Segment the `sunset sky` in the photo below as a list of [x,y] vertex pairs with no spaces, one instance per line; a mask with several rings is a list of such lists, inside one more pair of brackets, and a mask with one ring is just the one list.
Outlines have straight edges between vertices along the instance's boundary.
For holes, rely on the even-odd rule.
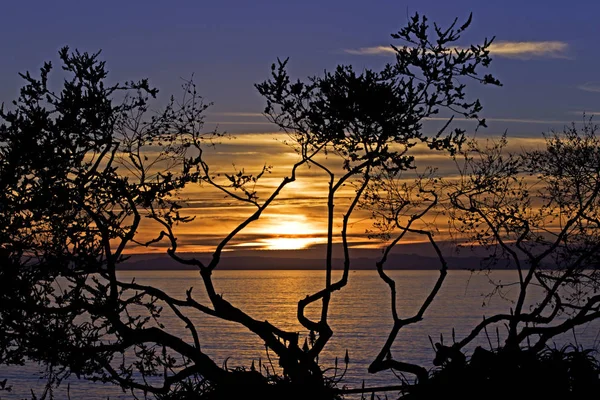
[[[480,136],[497,136],[506,131],[515,147],[532,145],[542,133],[582,119],[583,112],[600,115],[600,78],[599,74],[600,2],[588,1],[311,1],[112,1],[96,2],[66,0],[57,2],[37,1],[13,1],[3,4],[0,20],[2,61],[0,65],[0,101],[8,102],[17,96],[20,85],[17,72],[36,71],[44,60],[57,60],[57,49],[65,45],[91,52],[100,49],[111,73],[110,80],[119,81],[148,77],[166,99],[172,93],[178,93],[182,78],[188,78],[193,74],[201,94],[215,105],[208,110],[206,126],[233,133],[237,138],[211,152],[210,159],[216,169],[231,170],[231,163],[257,171],[265,162],[275,167],[262,183],[261,190],[267,193],[287,174],[295,156],[289,148],[273,138],[284,138],[261,114],[265,104],[252,85],[268,77],[270,65],[278,58],[289,58],[291,76],[299,78],[319,74],[341,63],[361,68],[377,68],[393,60],[390,35],[406,24],[407,17],[417,12],[446,27],[456,17],[463,21],[473,12],[473,23],[463,37],[462,44],[482,43],[484,38],[496,37],[491,53],[493,60],[490,71],[502,81],[503,88],[469,86],[468,95],[481,98],[489,128],[476,133]],[[233,248],[295,248],[322,243],[325,226],[324,179],[314,170],[301,170],[299,181],[290,186],[259,223],[253,225],[233,243]],[[190,191],[189,212],[199,217],[179,233],[183,250],[207,250],[248,212],[248,208],[224,204],[217,194],[195,189]],[[364,230],[369,226],[366,213],[357,213],[352,229],[354,247],[365,246]],[[423,157],[423,164],[449,168],[441,159]],[[433,130],[437,122],[432,121],[424,127]],[[463,123],[471,132],[475,125]]]

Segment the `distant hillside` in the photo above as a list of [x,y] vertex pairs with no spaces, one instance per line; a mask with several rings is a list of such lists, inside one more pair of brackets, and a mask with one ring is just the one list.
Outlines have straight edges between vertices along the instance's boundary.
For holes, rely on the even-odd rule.
[[[272,254],[267,256],[255,255],[246,256],[227,255],[222,258],[219,264],[219,269],[276,269],[280,270],[291,269],[322,269],[324,265],[324,260],[320,258],[314,258],[292,257],[284,252],[279,257]],[[126,262],[120,265],[118,269],[127,270],[193,270],[197,267],[178,263],[166,255],[134,255]],[[415,254],[392,254],[385,265],[386,269],[393,270],[400,269],[421,270],[440,269],[440,261],[436,258],[423,256]],[[481,257],[447,257],[449,269],[476,269],[480,267]],[[377,257],[352,257],[350,267],[352,269],[375,269],[375,264],[378,259]],[[209,254],[185,254],[184,257],[194,257],[206,263],[210,260]],[[343,259],[336,258],[333,263],[334,269],[343,269]]]
[[[219,264],[219,269],[233,270],[238,269],[275,269],[279,270],[292,269],[323,269],[325,260],[325,247],[316,247],[311,249],[303,250],[279,250],[261,251],[243,250],[224,253]],[[394,270],[428,270],[440,268],[440,262],[428,244],[412,244],[402,246],[388,257],[385,269]],[[118,267],[123,270],[195,270],[195,267],[178,263],[165,254],[136,254]],[[446,249],[448,254],[446,258],[450,269],[479,269],[484,254],[477,250],[466,250],[461,253],[457,253]],[[376,249],[351,249],[351,270],[375,269],[375,263],[381,256],[381,251]],[[187,253],[180,256],[196,258],[207,264],[211,257],[211,253]],[[334,269],[343,269],[343,264],[342,254],[338,245],[334,252]]]

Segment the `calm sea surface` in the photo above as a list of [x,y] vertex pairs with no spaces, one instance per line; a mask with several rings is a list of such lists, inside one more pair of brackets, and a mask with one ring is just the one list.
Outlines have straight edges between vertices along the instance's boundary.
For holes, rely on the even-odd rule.
[[[333,366],[335,358],[343,359],[347,348],[349,352],[350,364],[344,383],[349,387],[360,387],[364,378],[366,386],[398,383],[397,379],[388,371],[374,375],[368,374],[367,369],[383,344],[392,325],[389,290],[374,271],[352,271],[347,287],[333,295],[330,311],[330,322],[334,335],[320,358],[325,367]],[[450,271],[441,291],[422,321],[401,331],[393,348],[394,358],[431,367],[434,354],[427,335],[438,341],[441,333],[447,343],[452,343],[452,328],[455,329],[457,341],[461,339],[486,315],[509,311],[511,301],[495,297],[489,301],[483,296],[493,290],[487,276],[463,271]],[[233,304],[258,319],[269,321],[285,330],[304,331],[296,320],[297,301],[323,287],[324,273],[319,271],[217,271],[214,278],[217,291]],[[190,314],[198,329],[203,352],[213,356],[219,364],[227,360],[228,367],[249,366],[253,360],[266,362],[265,348],[258,338],[241,326],[198,313]],[[436,271],[393,271],[389,274],[396,280],[398,296],[397,306],[400,317],[409,317],[415,314],[439,275]],[[186,289],[193,286],[196,299],[203,300],[202,283],[197,273],[192,271],[124,271],[119,273],[122,280],[129,280],[135,277],[137,282],[156,286],[175,296],[184,298]],[[0,381],[7,377],[14,390],[10,393],[0,392],[0,399],[14,399],[31,398],[29,389],[33,388],[39,394],[43,385],[37,364],[19,368],[0,366]],[[115,387],[79,381],[74,378],[69,382],[71,399],[129,399],[134,397]],[[586,347],[598,347],[600,323],[596,322],[581,327],[576,334],[577,342]],[[165,314],[163,320],[167,329],[191,342],[189,333],[174,315]],[[491,276],[506,283],[514,279],[515,271],[496,271]],[[55,393],[56,399],[67,398],[66,382]],[[558,346],[574,338],[572,333],[557,340]],[[496,328],[489,330],[491,342],[496,343]],[[316,306],[308,311],[316,320],[319,310]],[[490,347],[485,336],[477,343]],[[509,297],[517,291],[509,292]]]

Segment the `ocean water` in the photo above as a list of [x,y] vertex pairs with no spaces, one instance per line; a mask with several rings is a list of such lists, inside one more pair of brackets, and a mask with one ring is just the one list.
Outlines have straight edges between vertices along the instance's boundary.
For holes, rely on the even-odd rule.
[[[399,383],[397,378],[388,371],[370,375],[366,370],[385,341],[392,326],[389,289],[374,271],[351,271],[348,286],[332,295],[329,320],[335,334],[320,357],[323,367],[333,367],[336,356],[342,362],[347,348],[351,363],[340,386],[360,387],[363,381],[367,387]],[[457,341],[464,337],[485,315],[490,316],[499,312],[508,313],[517,290],[508,290],[504,298],[496,297],[489,299],[484,296],[494,288],[485,274],[472,274],[466,271],[450,271],[440,292],[426,313],[422,321],[401,330],[392,349],[394,358],[431,368],[434,355],[429,338],[439,341],[442,334],[445,344],[452,343],[453,327]],[[324,271],[215,271],[214,278],[216,290],[232,303],[257,319],[268,321],[283,329],[301,332],[302,345],[304,330],[296,319],[297,301],[322,288],[324,283]],[[268,362],[264,345],[256,336],[239,325],[199,313],[190,313],[198,331],[203,352],[211,356],[220,364],[226,362],[228,367],[249,366],[254,361]],[[439,276],[437,271],[390,271],[390,276],[396,280],[398,313],[401,317],[410,317],[416,313]],[[206,299],[200,277],[193,271],[123,271],[118,274],[125,282],[135,277],[136,282],[157,286],[172,295],[183,298],[186,290],[192,287],[195,298],[201,302]],[[22,367],[0,367],[0,381],[6,378],[13,389],[12,393],[0,392],[0,399],[16,399],[31,398],[30,388],[40,395],[44,383],[40,378],[40,366],[33,364]],[[66,382],[54,392],[55,398],[88,399],[130,399],[135,397],[117,387],[77,380],[74,376],[69,382],[69,392]],[[600,323],[596,321],[556,339],[556,346],[575,340],[586,348],[599,346]],[[165,313],[162,320],[167,330],[191,342],[190,333],[174,314]],[[489,328],[487,337],[483,335],[469,347],[495,345],[498,340],[495,328]],[[493,271],[492,278],[506,283],[515,279],[515,271]],[[308,316],[316,318],[320,311],[319,302],[308,310]],[[506,328],[499,327],[500,341]],[[536,295],[532,292],[530,302],[534,302]],[[277,363],[272,352],[273,364]]]

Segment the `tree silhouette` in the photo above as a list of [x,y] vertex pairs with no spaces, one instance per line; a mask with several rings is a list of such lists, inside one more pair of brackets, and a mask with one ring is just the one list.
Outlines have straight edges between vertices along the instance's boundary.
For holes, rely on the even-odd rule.
[[[316,344],[308,353],[315,358],[332,335],[327,316],[331,294],[346,285],[351,262],[348,249],[347,228],[350,217],[359,202],[368,208],[380,209],[383,191],[392,198],[387,204],[388,224],[394,222],[404,233],[389,245],[383,258],[377,265],[380,276],[391,288],[394,326],[387,342],[369,369],[371,373],[391,368],[416,375],[425,380],[428,373],[424,368],[389,358],[391,346],[401,327],[419,321],[442,283],[447,268],[443,259],[440,279],[423,307],[414,318],[400,319],[395,311],[395,283],[384,273],[383,266],[389,253],[407,231],[428,236],[436,247],[429,231],[411,229],[413,222],[419,220],[437,204],[435,193],[426,189],[427,183],[421,179],[411,189],[432,194],[430,199],[409,200],[394,183],[404,171],[415,168],[415,158],[410,150],[420,143],[431,149],[455,153],[465,141],[464,130],[458,129],[446,132],[455,114],[478,121],[478,126],[485,126],[485,120],[478,116],[482,108],[478,100],[466,101],[464,80],[474,80],[484,84],[500,85],[499,81],[490,75],[479,76],[479,68],[488,66],[491,61],[488,48],[492,41],[485,40],[484,45],[461,49],[452,47],[471,22],[471,15],[461,27],[456,27],[457,20],[445,30],[434,24],[433,38],[426,18],[415,15],[406,27],[391,37],[404,41],[404,46],[394,46],[396,62],[385,66],[381,71],[366,70],[358,75],[351,66],[338,66],[335,72],[293,83],[286,71],[287,60],[272,66],[272,79],[257,85],[258,90],[267,100],[265,112],[269,119],[289,133],[297,151],[306,162],[324,171],[328,177],[328,231],[325,288],[299,301],[298,316],[303,326],[319,334]],[[333,283],[331,277],[335,195],[349,181],[356,186],[356,193],[343,213],[341,237],[344,251],[344,267],[341,279]],[[438,114],[441,110],[453,113],[439,132],[431,137],[423,134],[422,121]],[[320,300],[323,304],[320,321],[311,321],[304,317],[305,306]],[[316,161],[314,155],[323,152],[339,161],[343,174],[336,176],[332,167]],[[399,221],[404,215],[409,218],[405,225]],[[415,214],[410,214],[414,209],[425,206]]]
[[[561,334],[576,333],[575,328],[587,325],[600,317],[600,306],[598,266],[600,186],[600,143],[595,125],[589,119],[579,127],[574,124],[562,132],[545,135],[545,148],[510,153],[506,136],[495,141],[471,140],[453,156],[459,168],[457,176],[439,177],[431,169],[414,182],[387,174],[381,186],[373,186],[363,201],[375,218],[373,234],[385,238],[388,244],[377,266],[380,276],[390,286],[394,326],[379,355],[371,365],[370,371],[380,365],[418,375],[420,385],[403,388],[407,399],[425,399],[449,396],[471,399],[481,398],[502,399],[508,396],[525,399],[533,397],[571,399],[580,398],[600,387],[599,364],[593,348],[587,348],[575,341],[559,348],[549,346]],[[433,235],[441,229],[439,219],[443,214],[447,215],[451,233],[461,247],[485,250],[487,255],[482,261],[481,270],[493,285],[485,300],[499,296],[512,302],[512,306],[504,312],[486,316],[461,338],[452,329],[452,344],[431,341],[436,354],[433,364],[438,367],[431,372],[421,366],[396,361],[391,354],[391,347],[401,328],[420,321],[440,291],[447,273],[448,263]],[[404,317],[397,312],[395,281],[386,274],[383,267],[392,247],[407,234],[423,235],[429,240],[440,260],[440,274],[424,301],[412,316]],[[496,278],[495,270],[513,268],[517,279]],[[420,219],[434,210],[439,221],[435,226]],[[465,353],[486,338],[490,348],[477,347],[468,358]]]
[[[484,123],[479,100],[466,100],[464,79],[499,85],[491,75],[479,75],[480,68],[489,66],[489,41],[463,49],[453,46],[472,19],[457,28],[456,21],[447,30],[434,25],[432,34],[426,19],[415,15],[394,37],[405,44],[394,48],[397,60],[378,71],[355,72],[350,66],[340,66],[333,72],[291,84],[285,61],[273,66],[272,78],[255,86],[267,101],[266,116],[288,132],[299,157],[287,176],[266,198],[259,198],[254,186],[268,168],[253,176],[241,170],[231,174],[214,174],[203,155],[223,134],[203,131],[203,114],[207,107],[191,82],[186,82],[181,100],[172,99],[160,112],[150,112],[150,99],[158,93],[146,80],[108,85],[106,68],[99,55],[61,50],[59,54],[67,77],[59,93],[49,87],[51,63],[45,63],[37,79],[28,73],[21,75],[26,82],[12,110],[2,109],[0,132],[0,223],[7,228],[0,232],[0,364],[18,364],[31,360],[47,364],[49,380],[55,385],[70,375],[105,382],[167,398],[231,398],[256,392],[267,398],[331,398],[338,395],[317,360],[333,333],[327,320],[331,295],[346,286],[351,261],[348,248],[348,223],[357,206],[381,201],[381,190],[394,191],[385,183],[414,166],[413,148],[419,143],[454,155],[465,142],[464,130],[447,131],[452,115],[437,135],[427,136],[422,132],[422,122],[442,110]],[[227,244],[268,208],[304,165],[319,168],[328,176],[327,247],[324,287],[298,302],[297,318],[307,332],[292,332],[253,318],[216,292],[212,278]],[[213,187],[231,200],[254,207],[254,211],[220,241],[208,263],[179,254],[175,227],[192,221],[183,212],[182,189],[197,184]],[[278,358],[282,376],[264,376],[261,371],[221,367],[202,351],[198,331],[188,314],[193,311],[236,323],[257,335]],[[125,250],[132,244],[148,246],[166,240],[170,258],[198,268],[209,303],[201,304],[190,290],[175,297],[158,288],[120,279],[116,267],[126,259]],[[391,343],[406,321],[394,314],[394,328],[370,372],[391,368],[425,377],[422,368],[388,358]],[[339,282],[332,279],[335,204],[344,206],[341,235],[344,252],[344,271]],[[190,337],[179,337],[160,321],[165,308],[184,322]],[[422,179],[412,189],[429,194],[421,203],[427,212],[438,200]],[[335,198],[344,184],[356,185],[355,195],[346,204]],[[321,318],[312,321],[304,314],[307,306],[321,300]],[[158,227],[155,237],[143,240],[139,230],[145,220]],[[408,215],[418,202],[389,204],[400,215]],[[321,160],[322,155],[340,163],[342,174]],[[383,271],[384,258],[378,265],[379,274],[395,289]],[[430,297],[434,297],[445,276],[445,268]],[[428,302],[411,322],[418,321],[427,307]],[[310,345],[299,346],[302,337],[310,338]]]
[[[534,352],[542,351],[551,338],[599,317],[600,298],[596,293],[599,287],[597,264],[600,195],[600,153],[596,126],[587,120],[580,129],[575,124],[561,133],[545,135],[545,149],[512,154],[506,151],[506,138],[485,147],[473,143],[465,153],[461,180],[448,183],[453,221],[458,232],[469,240],[491,250],[488,265],[501,263],[515,267],[519,276],[517,282],[499,282],[494,292],[501,295],[506,287],[518,287],[516,302],[509,313],[490,316],[480,323],[469,336],[455,345],[461,349],[487,326],[499,322],[506,322],[508,327],[504,348],[514,350],[526,344]],[[530,293],[539,293],[539,302],[528,304]]]

